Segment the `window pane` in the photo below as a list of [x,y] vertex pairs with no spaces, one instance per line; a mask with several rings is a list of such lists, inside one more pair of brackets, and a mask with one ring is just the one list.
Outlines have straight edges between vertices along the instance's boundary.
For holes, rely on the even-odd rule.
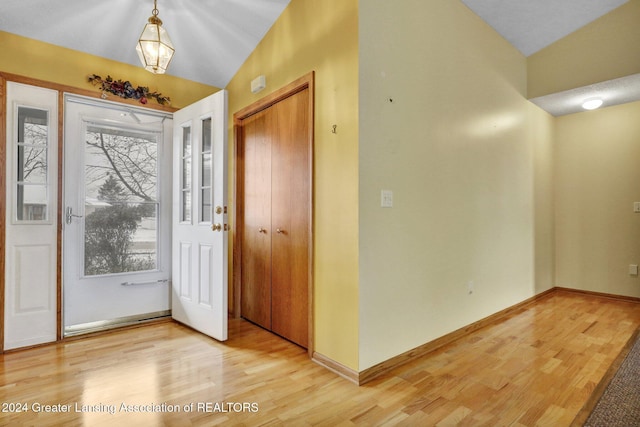
[[157,268],[157,221],[158,203],[136,203],[116,202],[106,203],[102,202],[94,203],[86,202],[85,207],[85,276],[152,270]]
[[16,220],[21,221],[44,221],[48,219],[48,184],[47,180],[48,162],[48,111],[25,107],[18,107],[18,114],[16,150],[17,154],[16,163]]
[[18,142],[23,144],[36,145],[47,145],[48,141],[48,111],[25,107],[18,107]]
[[182,139],[182,160],[181,167],[182,171],[181,184],[181,216],[180,220],[183,222],[191,222],[191,127],[183,127],[182,130],[183,134]]
[[212,127],[212,122],[210,117],[206,119],[202,120],[202,151],[203,153],[207,152],[211,152],[212,135],[211,131]]
[[186,222],[191,221],[191,191],[190,187],[191,177],[191,158],[184,158],[182,164],[182,192],[181,190],[182,200],[181,221]]
[[93,125],[87,127],[85,138],[85,210],[84,214],[85,228],[84,247],[86,276],[150,270],[157,269],[158,215],[158,201],[157,170],[158,152],[157,135],[149,133],[141,133],[101,126]]
[[209,187],[201,190],[202,210],[202,222],[210,222],[212,213],[211,204],[211,193]]
[[183,138],[182,157],[189,157],[191,154],[191,128],[189,127],[184,127],[183,130]]
[[90,199],[145,202],[157,200],[157,160],[158,149],[155,135],[112,129],[105,127],[89,126],[86,133],[85,165],[86,197]]
[[17,220],[24,221],[43,221],[47,220],[47,187],[44,185],[24,185],[19,183],[17,188],[19,204],[18,202]]
[[212,214],[212,199],[211,191],[212,165],[211,154],[205,154],[202,155],[202,163],[201,168],[202,172],[201,181],[202,181],[201,188],[201,222],[210,222]]
[[191,217],[191,192],[187,190],[183,190],[182,193],[182,221],[190,221]]
[[185,158],[184,160],[183,158],[182,169],[182,189],[186,189],[186,190],[190,189],[191,185],[190,186],[191,180],[191,158]]
[[201,173],[200,180],[200,202],[201,222],[211,222],[212,216],[212,196],[211,192],[212,182],[212,156],[211,152],[212,148],[212,122],[211,118],[202,119],[202,146],[200,164],[200,169]]
[[211,154],[202,154],[202,186],[207,187],[211,186],[211,182],[212,164]]
[[24,146],[20,145],[18,148],[18,182],[46,184],[47,180],[47,150],[46,146]]

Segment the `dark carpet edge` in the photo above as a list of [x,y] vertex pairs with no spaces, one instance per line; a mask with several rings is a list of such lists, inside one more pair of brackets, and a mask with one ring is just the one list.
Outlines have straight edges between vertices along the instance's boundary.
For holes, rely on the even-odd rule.
[[582,427],[589,417],[604,393],[622,364],[626,359],[630,351],[640,336],[640,328],[638,328],[632,335],[624,346],[603,377],[597,385],[587,401],[580,410],[570,425],[572,427]]

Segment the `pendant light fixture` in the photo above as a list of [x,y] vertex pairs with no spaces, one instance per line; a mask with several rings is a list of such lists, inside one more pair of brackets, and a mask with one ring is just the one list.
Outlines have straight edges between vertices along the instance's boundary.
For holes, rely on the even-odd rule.
[[164,74],[169,65],[175,50],[171,41],[166,31],[162,26],[162,22],[158,17],[157,0],[154,0],[154,7],[152,14],[144,28],[136,47],[136,50],[142,64],[145,69],[155,74]]

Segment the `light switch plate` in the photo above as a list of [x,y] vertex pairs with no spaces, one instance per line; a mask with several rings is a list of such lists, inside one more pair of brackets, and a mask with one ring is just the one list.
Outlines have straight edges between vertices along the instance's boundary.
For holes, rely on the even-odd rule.
[[634,202],[633,207],[634,214],[635,213],[640,213],[640,202]]
[[390,190],[382,190],[381,193],[381,207],[385,208],[389,208],[393,207],[393,192]]

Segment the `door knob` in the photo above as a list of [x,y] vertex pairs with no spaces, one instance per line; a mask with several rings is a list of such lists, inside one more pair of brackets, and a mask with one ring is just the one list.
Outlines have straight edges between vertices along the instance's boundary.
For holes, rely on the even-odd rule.
[[279,234],[286,234],[285,230],[283,229],[277,228],[276,231]]
[[213,231],[221,231],[222,229],[222,225],[218,223],[211,225],[212,232]]
[[259,233],[263,233],[266,234],[266,229],[262,228],[264,227],[259,227],[258,231]]

